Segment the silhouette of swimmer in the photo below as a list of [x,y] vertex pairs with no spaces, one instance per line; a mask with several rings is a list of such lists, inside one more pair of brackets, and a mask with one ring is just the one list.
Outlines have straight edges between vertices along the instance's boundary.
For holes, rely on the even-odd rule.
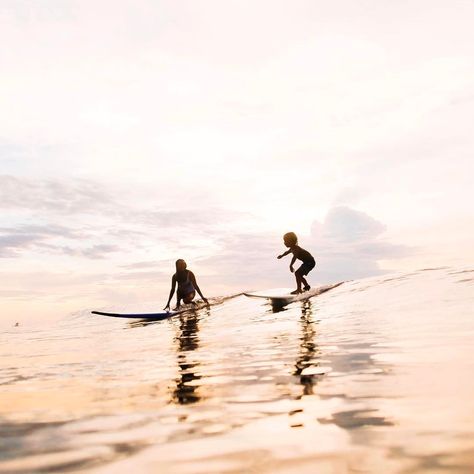
[[192,271],[188,270],[186,262],[182,259],[178,259],[176,262],[176,273],[172,276],[171,288],[167,304],[163,310],[168,310],[177,284],[178,285],[177,292],[177,301],[176,310],[181,306],[181,300],[186,304],[193,303],[193,300],[197,291],[205,303],[208,304],[208,300],[203,295],[196,281],[195,276]]
[[[290,253],[294,254],[293,255],[290,265],[290,271],[295,273],[295,276],[297,285],[297,289],[291,292],[291,294],[298,294],[302,292],[301,288],[304,284],[303,290],[308,292],[310,286],[304,277],[314,268],[315,264],[314,257],[306,250],[297,245],[298,241],[296,234],[290,231],[283,236],[284,244],[288,249],[287,251],[277,257],[279,260]],[[303,262],[301,266],[295,272],[293,266],[293,265],[297,259]]]

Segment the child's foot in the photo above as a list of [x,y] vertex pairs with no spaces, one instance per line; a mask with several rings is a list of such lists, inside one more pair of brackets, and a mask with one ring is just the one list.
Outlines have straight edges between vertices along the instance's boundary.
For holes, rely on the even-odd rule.
[[301,290],[299,289],[297,289],[293,291],[289,294],[297,295],[295,294],[300,294],[301,292]]
[[306,291],[310,290],[311,286],[310,288],[310,285],[305,285],[307,286],[304,286],[303,290]]

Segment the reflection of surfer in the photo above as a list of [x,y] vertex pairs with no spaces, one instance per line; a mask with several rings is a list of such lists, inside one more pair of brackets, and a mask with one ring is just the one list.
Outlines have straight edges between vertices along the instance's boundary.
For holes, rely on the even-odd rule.
[[173,393],[173,401],[179,404],[190,404],[199,401],[201,397],[198,390],[199,386],[197,382],[201,377],[198,373],[199,363],[194,361],[190,353],[198,349],[199,345],[198,332],[199,334],[198,315],[196,312],[191,312],[186,315],[179,315],[180,321],[180,332],[177,339],[178,341],[177,353],[178,357],[179,376],[176,380],[176,388]]
[[169,309],[170,302],[174,294],[176,284],[178,285],[177,294],[177,304],[176,308],[180,308],[181,300],[186,304],[192,303],[197,291],[205,303],[209,302],[203,295],[196,281],[195,275],[189,270],[187,270],[187,263],[182,259],[178,259],[176,262],[176,272],[172,278],[171,288],[167,304],[164,309]]
[[301,341],[299,355],[295,365],[295,370],[294,375],[299,376],[301,385],[303,386],[303,395],[313,395],[313,386],[315,382],[312,374],[304,375],[304,369],[309,367],[318,365],[314,360],[318,352],[318,347],[314,340],[316,335],[315,324],[312,318],[312,310],[310,301],[305,301],[302,305],[302,312],[300,320],[301,324]]

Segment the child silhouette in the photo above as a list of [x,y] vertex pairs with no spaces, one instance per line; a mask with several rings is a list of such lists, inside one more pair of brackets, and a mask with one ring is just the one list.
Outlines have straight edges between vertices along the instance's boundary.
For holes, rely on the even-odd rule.
[[163,310],[168,310],[177,284],[178,285],[177,294],[177,304],[176,309],[180,308],[181,300],[186,304],[192,303],[197,291],[205,303],[208,304],[208,300],[203,295],[196,281],[195,275],[189,270],[187,270],[187,264],[183,259],[179,259],[175,262],[176,268],[176,272],[172,278],[172,284],[167,304]]
[[291,294],[298,294],[302,292],[301,286],[303,285],[304,291],[309,291],[310,286],[304,277],[314,268],[315,264],[314,257],[306,250],[297,245],[298,241],[296,234],[290,231],[283,236],[284,244],[288,249],[288,250],[276,258],[280,259],[292,252],[293,256],[290,265],[290,270],[293,274],[294,270],[293,265],[297,259],[303,262],[301,266],[296,270],[295,275],[297,285],[297,289],[291,292]]

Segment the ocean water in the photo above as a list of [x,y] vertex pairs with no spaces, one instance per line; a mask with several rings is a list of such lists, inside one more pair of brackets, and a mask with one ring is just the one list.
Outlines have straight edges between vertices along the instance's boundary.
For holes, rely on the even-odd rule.
[[348,282],[307,302],[294,303],[277,312],[264,301],[240,296],[225,300],[207,309],[186,313],[164,321],[146,323],[91,315],[85,311],[44,327],[12,327],[0,335],[0,473],[80,472],[85,473],[263,473],[474,473],[474,268],[435,268]]

